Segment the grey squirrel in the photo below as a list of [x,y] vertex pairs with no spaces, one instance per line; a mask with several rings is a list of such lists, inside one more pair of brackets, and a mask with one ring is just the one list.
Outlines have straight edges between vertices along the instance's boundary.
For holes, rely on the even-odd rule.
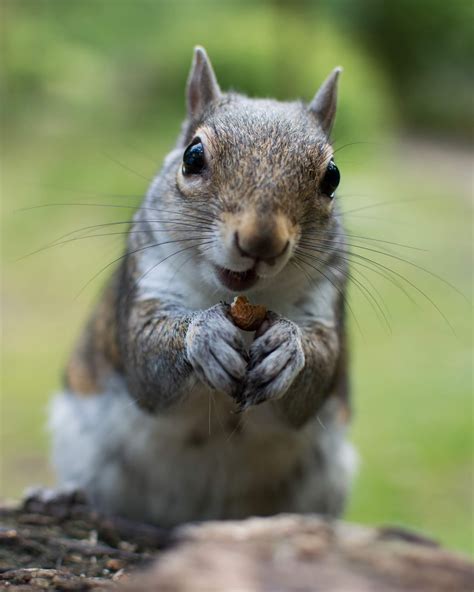
[[[335,516],[342,512],[357,458],[345,435],[350,414],[345,317],[346,261],[339,253],[346,243],[334,193],[340,179],[328,135],[335,119],[338,67],[329,76],[309,104],[250,98],[236,93],[222,93],[205,50],[197,46],[187,85],[187,115],[179,138],[136,213],[128,235],[127,254],[109,282],[66,368],[64,391],[54,399],[51,412],[54,463],[62,486],[84,490],[90,502],[102,510],[170,527],[185,521],[233,518],[282,512],[319,512]],[[228,301],[242,293],[269,308],[264,322],[255,333],[243,333],[231,320]]]

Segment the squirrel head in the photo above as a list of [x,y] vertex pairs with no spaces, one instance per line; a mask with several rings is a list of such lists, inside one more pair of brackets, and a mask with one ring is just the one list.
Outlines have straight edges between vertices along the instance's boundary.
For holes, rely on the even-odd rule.
[[201,262],[206,268],[206,278],[221,288],[234,293],[271,284],[292,258],[300,241],[316,233],[330,242],[336,219],[333,202],[334,192],[339,182],[339,172],[334,162],[329,136],[335,117],[338,79],[341,69],[334,69],[308,105],[302,102],[283,102],[267,99],[252,99],[237,93],[222,93],[205,49],[197,46],[187,84],[187,117],[176,149],[166,159],[164,168],[152,192],[160,202],[200,221],[207,239],[206,248],[201,250]]

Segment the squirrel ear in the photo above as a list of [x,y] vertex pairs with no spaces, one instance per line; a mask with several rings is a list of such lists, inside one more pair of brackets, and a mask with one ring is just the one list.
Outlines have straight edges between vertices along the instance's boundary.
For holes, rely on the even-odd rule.
[[335,118],[337,99],[337,88],[339,75],[342,71],[342,67],[336,67],[331,73],[320,87],[309,106],[310,111],[316,116],[324,132],[329,135]]
[[207,105],[221,97],[221,91],[216,79],[211,63],[204,48],[200,46],[196,46],[194,52],[194,56],[191,70],[188,77],[187,86],[187,97],[188,115],[192,120],[200,116]]

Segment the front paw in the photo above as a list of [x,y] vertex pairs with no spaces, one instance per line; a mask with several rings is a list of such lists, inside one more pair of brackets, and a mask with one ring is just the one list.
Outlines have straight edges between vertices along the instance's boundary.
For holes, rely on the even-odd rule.
[[258,332],[249,352],[250,360],[247,370],[246,383],[240,401],[242,410],[270,399],[277,399],[284,395],[303,368],[305,363],[305,357],[302,342],[301,331],[296,324],[273,313],[269,313],[266,320]]
[[188,360],[199,378],[212,388],[237,398],[241,390],[246,371],[248,356],[240,333],[231,320],[228,305],[224,304],[219,304],[195,314],[188,328],[186,336],[186,348]]
[[55,489],[50,489],[43,487],[30,487],[24,492],[22,506],[22,510],[29,513],[45,514],[61,518],[65,518],[73,516],[78,511],[87,509],[89,502],[84,491],[72,486],[65,486]]

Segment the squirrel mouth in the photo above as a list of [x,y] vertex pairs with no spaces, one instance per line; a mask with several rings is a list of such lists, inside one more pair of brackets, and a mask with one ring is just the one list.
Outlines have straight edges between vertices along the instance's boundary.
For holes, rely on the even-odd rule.
[[252,268],[244,272],[238,272],[216,266],[216,270],[218,278],[223,285],[233,292],[240,292],[248,289],[255,285],[259,279],[257,275],[255,267]]

